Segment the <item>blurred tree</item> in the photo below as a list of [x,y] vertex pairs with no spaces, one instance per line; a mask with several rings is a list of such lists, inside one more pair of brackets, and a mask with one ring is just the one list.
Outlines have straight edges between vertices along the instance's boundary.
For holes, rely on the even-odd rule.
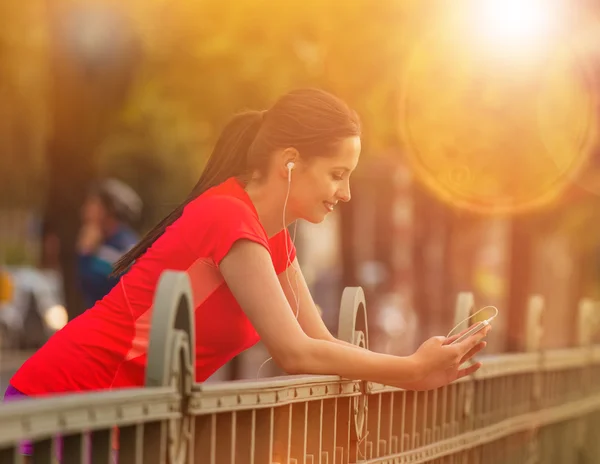
[[49,24],[50,89],[48,97],[51,126],[46,153],[48,164],[47,176],[49,180],[46,203],[46,223],[51,231],[58,236],[60,243],[60,258],[65,286],[66,303],[71,317],[77,315],[83,308],[75,281],[76,276],[74,244],[76,240],[79,226],[79,209],[96,171],[95,155],[98,145],[107,134],[115,114],[121,107],[128,92],[138,56],[136,40],[130,25],[116,3],[102,2],[80,2],[65,0],[48,2],[46,11]]
[[0,180],[0,208],[30,207],[34,205],[39,205],[42,195],[41,189],[37,188],[44,179],[42,169],[43,165],[44,143],[47,130],[45,89],[46,59],[44,18],[38,4],[31,2],[16,4],[12,2],[1,2],[0,7]]
[[[405,20],[416,12],[417,2],[372,2],[364,0],[347,3],[292,0],[284,3],[261,0],[240,0],[230,4],[215,0],[171,3],[157,0],[137,4],[134,10],[145,52],[138,83],[122,116],[122,125],[146,134],[142,139],[153,141],[146,151],[148,158],[169,159],[162,166],[172,165],[168,175],[175,175],[179,182],[164,181],[163,198],[181,198],[181,185],[187,185],[188,191],[197,177],[220,128],[233,113],[248,107],[267,108],[280,95],[293,88],[303,86],[318,86],[338,94],[360,113],[364,126],[364,152],[366,156],[398,144],[398,114],[400,73],[403,56],[408,53],[411,33],[419,22]],[[345,246],[350,237],[344,236],[345,269],[353,268],[352,246]],[[344,207],[344,224],[350,224],[352,210]],[[344,281],[350,284],[353,279],[351,270]]]
[[[73,245],[78,224],[78,207],[91,179],[100,174],[117,175],[132,184],[143,195],[145,206],[144,228],[155,222],[184,197],[195,182],[220,129],[232,113],[248,107],[266,108],[285,91],[302,86],[318,86],[338,94],[360,113],[364,125],[363,156],[398,152],[400,147],[401,95],[404,74],[419,31],[431,28],[430,18],[445,11],[440,2],[354,0],[350,2],[239,0],[234,2],[179,0],[133,0],[119,4],[114,0],[63,0],[45,3],[35,1],[24,3],[4,2],[0,7],[0,138],[0,174],[4,173],[0,198],[29,198],[44,181],[48,183],[47,220],[59,231],[69,304],[77,307],[73,278]],[[423,113],[426,117],[448,107],[451,82],[445,81],[442,71],[456,64],[450,59],[437,71],[421,63],[421,73],[434,76],[426,90],[440,94]],[[344,285],[356,285],[352,231],[352,208],[344,204],[342,231]],[[572,216],[575,231],[589,230],[591,202]],[[487,138],[509,131],[510,125],[472,123]],[[443,217],[436,199],[426,200],[422,215],[435,210]],[[588,239],[578,243],[596,247],[593,235],[586,231]],[[470,112],[460,113],[463,121],[474,117]],[[425,48],[417,58],[431,52]],[[441,128],[455,134],[455,128]]]

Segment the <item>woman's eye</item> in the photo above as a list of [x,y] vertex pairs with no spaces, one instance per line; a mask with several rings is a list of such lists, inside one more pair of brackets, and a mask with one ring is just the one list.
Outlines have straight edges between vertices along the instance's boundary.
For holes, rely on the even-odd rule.
[[342,180],[343,178],[343,174],[334,174],[332,175],[333,179],[338,180]]

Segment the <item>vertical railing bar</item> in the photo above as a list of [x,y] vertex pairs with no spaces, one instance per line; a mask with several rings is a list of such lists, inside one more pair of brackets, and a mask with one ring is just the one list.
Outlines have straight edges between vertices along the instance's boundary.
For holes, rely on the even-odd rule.
[[428,402],[428,398],[429,394],[428,391],[424,391],[423,410],[423,429],[422,434],[421,441],[420,445],[423,446],[426,444],[427,428],[427,422]]
[[442,424],[441,429],[441,433],[442,439],[443,439],[447,438],[446,433],[446,432],[448,428],[446,423],[447,417],[447,405],[448,387],[449,386],[445,385],[442,390],[443,393],[442,398],[442,415],[441,422]]
[[484,418],[485,418],[485,426],[489,426],[492,422],[493,416],[493,402],[492,385],[493,379],[488,379],[486,386],[486,410]]
[[288,404],[288,427],[287,448],[287,461],[285,462],[290,462],[291,454],[292,429],[292,415],[293,413],[292,404]]
[[309,403],[307,400],[304,404],[304,437],[303,452],[303,456],[302,460],[303,464],[306,464],[307,447],[308,437],[308,407]]
[[437,435],[436,434],[437,418],[438,396],[438,389],[435,389],[433,393],[433,397],[432,424],[432,437],[433,441],[437,441],[438,439]]
[[406,407],[406,398],[407,392],[405,391],[401,391],[402,397],[402,408],[401,433],[399,438],[400,442],[400,451],[404,453],[404,439],[405,429]]
[[548,390],[549,406],[554,406],[554,376],[552,371],[547,374],[548,378]]
[[514,415],[520,414],[521,410],[521,374],[516,374],[513,380],[513,386],[515,394],[515,404],[513,412],[513,416]]
[[231,427],[231,453],[230,458],[231,464],[235,464],[236,448],[236,433],[237,419],[237,415],[236,411],[234,411],[230,414],[232,414]]
[[[507,381],[507,377],[503,376],[500,381],[500,389],[499,396],[497,397],[499,404],[501,399],[505,398],[506,393],[507,389],[506,387]],[[498,420],[500,421],[505,419],[506,418],[506,414],[504,410],[504,408],[498,408],[499,412],[499,415]]]
[[337,456],[337,426],[338,418],[337,420],[338,415],[337,411],[338,407],[338,399],[337,396],[334,400],[334,421],[333,442],[333,464],[337,463],[336,454]]
[[388,449],[388,453],[391,454],[393,453],[392,444],[393,429],[394,417],[394,399],[395,395],[394,392],[390,392],[390,415],[389,432]]
[[377,440],[375,444],[375,446],[376,456],[379,457],[380,449],[381,432],[382,402],[382,398],[383,394],[381,393],[379,394],[378,395],[378,411],[377,432]]
[[318,454],[319,464],[321,464],[322,460],[323,444],[323,423],[324,405],[324,401],[322,398],[320,401],[320,406],[319,427],[319,441]]
[[485,402],[486,394],[485,396],[486,383],[486,379],[481,379],[479,385],[479,389],[477,403],[477,428],[483,427],[485,422],[484,420],[485,412]]
[[255,459],[256,443],[255,439],[256,433],[256,409],[252,409],[251,418],[251,433],[250,448],[251,446],[250,455],[250,464],[254,464]]
[[269,443],[269,464],[273,461],[273,456],[274,436],[274,418],[275,412],[274,408],[270,408],[270,431],[269,436],[270,434]]
[[464,411],[465,391],[465,384],[461,382],[457,384],[458,394],[456,409],[456,433],[461,435],[462,431],[461,428],[463,424]]
[[450,436],[454,436],[454,426],[456,418],[457,398],[457,391],[456,384],[451,384],[451,408],[450,421],[450,425],[449,429],[451,430],[450,435]]
[[217,418],[216,414],[213,413],[211,416],[211,429],[210,454],[211,464],[217,464],[216,461],[216,426]]
[[416,443],[416,437],[417,431],[416,426],[417,422],[418,404],[418,399],[419,393],[418,391],[414,391],[413,398],[412,411],[412,440],[411,447],[415,449]]
[[350,447],[351,431],[351,429],[352,425],[353,427],[352,420],[353,416],[352,412],[353,410],[352,406],[353,402],[353,398],[349,396],[348,401],[348,412],[349,410],[348,418],[347,431],[348,429],[347,437],[347,441],[346,446],[349,454]]

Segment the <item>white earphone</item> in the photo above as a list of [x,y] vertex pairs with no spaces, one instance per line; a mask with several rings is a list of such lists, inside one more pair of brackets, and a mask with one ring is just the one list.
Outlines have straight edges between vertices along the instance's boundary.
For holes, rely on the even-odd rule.
[[[288,186],[283,208],[282,224],[284,231],[286,228],[286,212],[291,186],[291,177],[295,164],[292,160],[285,165],[288,171]],[[295,314],[295,318],[298,319],[299,311],[299,298],[297,276],[298,278],[298,269],[294,268],[295,286],[295,290],[291,283],[289,276],[289,273],[286,272],[287,281],[294,298],[296,309]],[[290,257],[290,251],[288,245],[288,241],[286,236],[285,244],[286,248],[287,268],[293,267]],[[262,363],[257,372],[257,378],[259,378],[260,372],[263,366],[273,358],[270,357]],[[294,223],[294,231],[292,241],[293,244],[295,241],[297,226],[297,220]]]

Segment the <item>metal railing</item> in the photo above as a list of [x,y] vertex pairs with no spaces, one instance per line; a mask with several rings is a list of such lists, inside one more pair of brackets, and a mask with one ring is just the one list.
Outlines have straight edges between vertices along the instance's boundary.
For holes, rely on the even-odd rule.
[[[600,424],[600,346],[591,344],[591,330],[598,308],[594,302],[582,301],[579,310],[579,347],[545,352],[539,349],[540,319],[544,300],[532,297],[527,317],[528,331],[527,352],[483,357],[484,367],[474,375],[437,390],[425,392],[406,391],[369,382],[345,380],[335,376],[293,376],[262,380],[201,384],[193,384],[194,337],[191,289],[186,273],[166,272],[160,281],[155,298],[145,388],[65,395],[24,401],[0,406],[0,463],[20,463],[19,443],[26,438],[34,441],[33,463],[54,463],[59,443],[52,437],[61,436],[62,463],[139,463],[266,464],[415,463],[600,463],[600,442],[591,431]],[[344,290],[340,314],[339,337],[347,341],[369,347],[364,295],[359,287]],[[468,313],[472,304],[471,294],[458,295],[457,319]]]

